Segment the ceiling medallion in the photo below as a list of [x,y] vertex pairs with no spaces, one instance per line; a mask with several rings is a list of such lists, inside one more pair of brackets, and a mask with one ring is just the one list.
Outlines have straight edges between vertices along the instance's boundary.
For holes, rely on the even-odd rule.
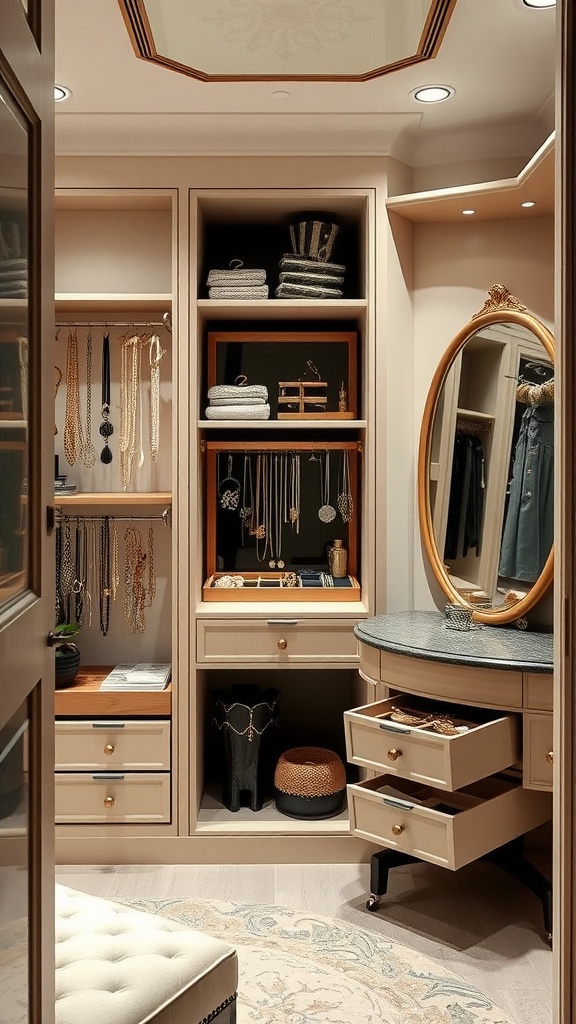
[[143,59],[203,81],[365,81],[436,56],[457,0],[405,0],[399,5],[397,0],[186,0],[118,0],[136,54]]

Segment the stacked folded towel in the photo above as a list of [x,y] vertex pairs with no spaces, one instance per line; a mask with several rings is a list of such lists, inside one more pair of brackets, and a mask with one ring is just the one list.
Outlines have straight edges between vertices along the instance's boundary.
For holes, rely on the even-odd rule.
[[280,260],[279,284],[275,292],[276,297],[297,298],[301,297],[324,298],[340,298],[344,295],[341,287],[344,283],[345,265],[331,263],[286,253]]
[[240,261],[232,261],[241,265],[225,270],[210,270],[207,280],[209,299],[225,299],[229,298],[244,299],[263,299],[268,298],[268,287],[266,283],[266,271],[262,269],[253,269],[243,268]]
[[262,385],[217,385],[208,389],[208,406],[205,411],[206,418],[212,420],[235,420],[239,419],[252,420],[267,420],[270,416],[270,406],[268,402],[268,392],[266,386]]
[[23,225],[16,219],[2,219],[0,221],[0,298],[26,298],[28,290],[28,269],[26,255],[26,235]]

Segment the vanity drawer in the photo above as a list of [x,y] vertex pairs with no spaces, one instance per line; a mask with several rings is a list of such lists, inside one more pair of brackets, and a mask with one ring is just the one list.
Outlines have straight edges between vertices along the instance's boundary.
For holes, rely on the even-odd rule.
[[522,672],[494,669],[489,669],[457,664],[453,664],[393,654],[386,651],[380,651],[380,680],[388,686],[403,691],[485,707],[516,708],[521,709],[523,702]]
[[453,870],[467,864],[545,822],[551,818],[551,799],[548,794],[529,792],[517,783],[494,776],[476,783],[454,795],[385,775],[347,786],[351,829],[359,837]]
[[551,714],[531,712],[525,712],[523,718],[523,783],[526,788],[533,789],[551,791],[553,787],[553,718]]
[[314,620],[275,616],[267,620],[241,619],[202,619],[197,621],[197,662],[202,663],[236,664],[241,663],[264,663],[268,664],[315,663],[357,664],[358,659],[352,621],[345,619]]
[[170,722],[166,720],[135,720],[119,721],[103,720],[90,720],[57,721],[55,729],[56,771],[84,771],[92,769],[108,770],[118,768],[126,770],[145,770],[158,771],[170,768]]
[[[510,766],[520,760],[520,722],[515,716],[478,709],[451,707],[397,695],[385,700],[344,712],[344,719],[347,760],[352,763],[451,791],[460,788]],[[420,713],[449,713],[457,723],[463,718],[469,725],[467,731],[454,735],[443,735],[429,728],[420,728],[391,721],[388,715],[394,705]]]
[[57,823],[157,823],[170,821],[170,772],[123,773],[105,772],[96,774],[64,772],[55,774],[55,814]]

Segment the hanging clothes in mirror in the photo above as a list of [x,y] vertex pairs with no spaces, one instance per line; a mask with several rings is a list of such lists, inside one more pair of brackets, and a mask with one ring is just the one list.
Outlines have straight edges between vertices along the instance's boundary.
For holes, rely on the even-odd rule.
[[526,582],[535,582],[539,577],[553,544],[554,403],[554,378],[545,382],[536,384],[523,381],[516,388],[516,400],[527,406],[522,416],[519,434],[515,449],[508,505],[502,539],[498,576]]
[[466,556],[469,550],[475,550],[476,556],[480,555],[483,517],[484,509],[485,475],[485,461],[484,448],[481,438],[474,433],[457,429],[455,437],[444,558],[450,560]]

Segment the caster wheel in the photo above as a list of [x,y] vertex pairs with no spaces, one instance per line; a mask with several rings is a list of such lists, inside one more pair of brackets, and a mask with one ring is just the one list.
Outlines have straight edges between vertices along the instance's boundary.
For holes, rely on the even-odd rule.
[[373,912],[378,910],[380,905],[380,898],[375,896],[371,895],[367,901],[366,905],[366,909]]

